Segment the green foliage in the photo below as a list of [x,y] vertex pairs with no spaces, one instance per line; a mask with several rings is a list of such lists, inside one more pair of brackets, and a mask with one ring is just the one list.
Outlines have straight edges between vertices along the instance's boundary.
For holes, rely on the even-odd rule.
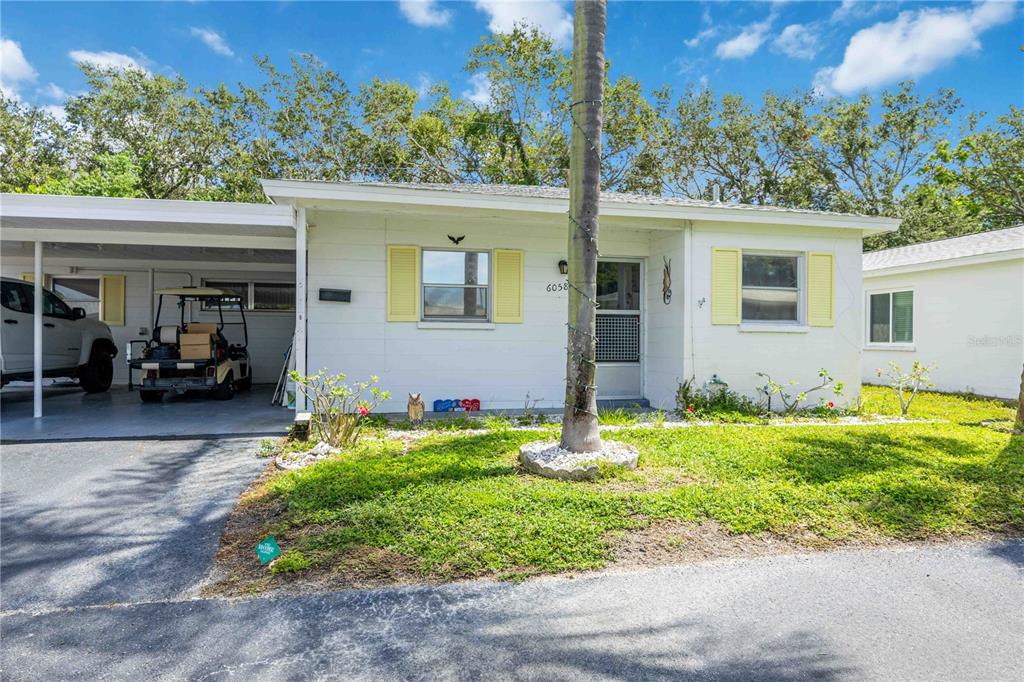
[[692,378],[683,382],[677,387],[675,413],[682,418],[689,420],[712,421],[730,423],[757,421],[764,410],[752,400],[723,386],[710,388],[706,390],[694,387]]
[[[569,166],[571,69],[568,55],[534,27],[516,26],[508,32],[487,34],[469,53],[464,66],[475,87],[472,93],[455,94],[445,82],[419,88],[401,81],[371,78],[353,88],[313,55],[296,54],[284,68],[257,57],[258,79],[232,87],[192,88],[182,77],[82,65],[87,90],[65,101],[66,121],[3,97],[0,109],[0,190],[265,202],[259,178],[502,183],[565,186]],[[755,102],[734,94],[690,89],[676,95],[667,86],[651,89],[608,64],[604,89],[601,158],[602,189],[710,199],[717,184],[725,200],[900,217],[902,229],[865,240],[869,250],[959,235],[1024,222],[1024,109],[1015,105],[992,122],[975,112],[959,119],[962,105],[951,90],[924,96],[908,81],[891,91],[849,99],[825,98],[810,92],[784,95],[768,92]],[[943,138],[959,127],[960,139]]]
[[931,371],[935,369],[936,365],[927,365],[915,360],[908,372],[904,371],[900,365],[894,361],[889,362],[887,368],[876,368],[875,372],[878,377],[887,381],[899,401],[901,416],[906,417],[912,403],[921,389],[934,387],[929,376]]
[[[916,404],[923,415],[950,420],[945,423],[909,423],[854,426],[699,426],[683,429],[625,429],[614,436],[641,448],[640,468],[630,473],[609,472],[608,477],[587,485],[522,476],[517,465],[518,446],[537,437],[536,433],[508,431],[481,434],[438,433],[407,447],[398,441],[363,441],[343,456],[273,478],[268,485],[288,509],[274,524],[275,536],[292,549],[274,563],[276,572],[307,566],[333,566],[364,547],[378,547],[412,560],[426,576],[439,579],[596,568],[611,560],[613,538],[661,519],[718,522],[734,533],[772,533],[814,546],[876,538],[914,539],[983,532],[1024,530],[1024,439],[975,425],[986,419],[1013,419],[1009,405],[995,401],[922,392]],[[867,410],[889,414],[899,410],[888,389],[865,387]]]
[[270,564],[270,572],[274,575],[300,572],[312,566],[312,561],[304,555],[301,551],[293,550],[288,550]]
[[[820,383],[803,391],[792,392],[789,387],[797,386],[798,382],[791,380],[783,384],[776,383],[768,373],[757,372],[757,376],[761,377],[766,380],[766,384],[760,389],[768,400],[769,409],[771,409],[771,397],[778,397],[783,409],[784,414],[791,415],[797,412],[805,403],[810,393],[816,392],[831,387],[833,395],[837,401],[841,396],[844,388],[843,382],[836,382],[827,369],[823,368],[818,371]],[[836,402],[822,398],[819,407],[834,408]]]
[[598,417],[598,423],[602,425],[631,426],[638,424],[641,420],[640,415],[634,412],[631,412],[623,408],[617,408],[609,410],[599,410]]
[[314,374],[303,375],[293,369],[289,375],[298,390],[306,397],[311,409],[310,427],[312,436],[321,439],[334,447],[344,447],[353,445],[357,442],[360,432],[371,412],[390,397],[390,392],[378,388],[379,378],[373,375],[366,381],[348,384],[344,374],[329,375],[324,368]]
[[129,154],[123,152],[118,154],[103,153],[96,156],[92,167],[76,170],[70,177],[52,177],[38,185],[30,184],[26,193],[37,194],[99,196],[134,198],[144,197],[141,179],[141,170]]

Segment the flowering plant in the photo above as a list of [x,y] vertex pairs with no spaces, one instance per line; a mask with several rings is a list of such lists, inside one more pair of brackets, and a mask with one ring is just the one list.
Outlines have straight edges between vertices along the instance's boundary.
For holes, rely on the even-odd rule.
[[906,417],[912,402],[921,388],[931,388],[935,385],[931,382],[929,374],[937,365],[925,365],[918,361],[914,361],[909,371],[905,372],[896,362],[890,361],[887,369],[876,368],[875,372],[878,377],[886,379],[898,398],[901,410],[901,416]]
[[[776,383],[768,373],[757,372],[757,375],[765,379],[767,383],[759,389],[767,397],[769,409],[772,396],[777,395],[782,403],[784,413],[788,415],[796,412],[807,399],[810,393],[824,389],[831,386],[834,395],[838,398],[842,394],[844,387],[843,382],[836,382],[827,369],[823,368],[819,370],[818,375],[821,380],[819,384],[805,390],[793,394],[787,387],[798,385],[794,379],[782,384]],[[828,408],[834,408],[834,402],[828,401]]]
[[379,378],[373,375],[366,381],[348,384],[344,374],[328,375],[324,368],[316,373],[304,376],[293,370],[289,375],[311,406],[310,427],[317,437],[333,447],[340,447],[356,444],[364,421],[374,409],[390,397],[390,392],[378,388]]

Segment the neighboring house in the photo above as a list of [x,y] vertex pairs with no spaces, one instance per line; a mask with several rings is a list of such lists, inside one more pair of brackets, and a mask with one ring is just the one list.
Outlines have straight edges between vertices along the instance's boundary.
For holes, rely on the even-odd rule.
[[916,360],[937,367],[930,373],[938,391],[966,392],[1012,399],[1018,397],[1024,352],[1024,225],[1015,227],[864,254],[864,347],[862,373],[864,382],[877,382],[876,370],[892,361],[906,369]]
[[[559,407],[564,399],[567,287],[560,263],[567,254],[567,193],[564,189],[514,186],[446,185],[263,181],[264,190],[275,203],[295,207],[298,299],[296,346],[298,369],[340,371],[357,380],[376,374],[393,395],[384,410],[402,411],[409,392],[422,393],[429,410],[436,399],[479,399],[483,409],[521,409],[528,400],[539,407]],[[900,222],[892,219],[653,197],[605,192],[601,203],[597,325],[598,399],[648,403],[672,409],[678,384],[691,377],[699,387],[715,376],[737,391],[753,397],[764,382],[756,373],[769,372],[780,384],[794,379],[803,388],[814,384],[822,367],[847,385],[843,403],[859,397],[862,326],[861,252],[863,235],[895,230]]]

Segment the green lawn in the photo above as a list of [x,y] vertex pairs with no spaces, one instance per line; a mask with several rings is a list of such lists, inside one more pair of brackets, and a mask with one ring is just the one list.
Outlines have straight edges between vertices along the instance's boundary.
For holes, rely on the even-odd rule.
[[[1010,420],[1011,408],[999,402],[926,393],[913,406],[910,417],[947,420],[942,423],[772,426],[722,425],[684,428],[636,427],[607,434],[640,446],[640,467],[589,483],[557,482],[523,474],[517,468],[517,446],[539,437],[537,433],[499,429],[476,435],[442,431],[406,445],[397,440],[366,440],[357,450],[300,471],[276,475],[262,484],[242,504],[278,510],[258,524],[257,533],[274,532],[286,555],[272,567],[277,574],[310,568],[328,571],[365,554],[404,562],[425,578],[443,580],[469,576],[517,574],[596,568],[613,560],[612,539],[662,519],[699,522],[713,519],[734,534],[771,533],[809,546],[927,538],[995,532],[1024,533],[1024,439],[983,424],[986,420]],[[898,409],[882,388],[864,388],[866,411],[898,415]]]

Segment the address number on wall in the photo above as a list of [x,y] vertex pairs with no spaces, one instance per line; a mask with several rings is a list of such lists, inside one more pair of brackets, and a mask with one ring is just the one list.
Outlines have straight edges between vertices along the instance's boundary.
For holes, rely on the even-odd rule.
[[567,291],[570,287],[568,281],[553,283],[547,285],[546,290],[549,292],[556,292]]

